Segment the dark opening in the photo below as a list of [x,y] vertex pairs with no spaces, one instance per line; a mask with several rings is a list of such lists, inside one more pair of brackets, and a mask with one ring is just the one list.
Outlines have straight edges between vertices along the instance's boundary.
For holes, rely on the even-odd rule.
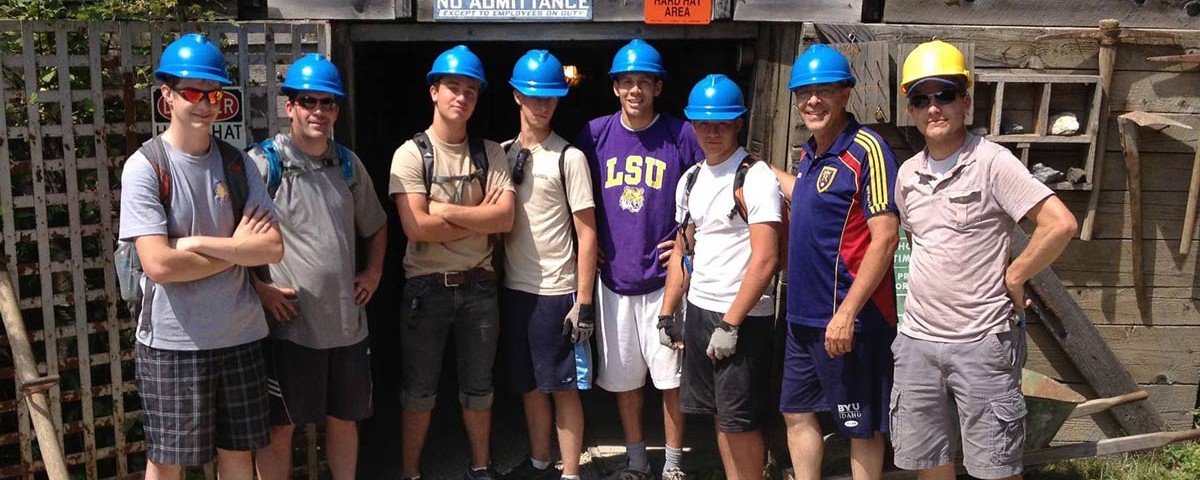
[[[389,248],[381,288],[369,306],[375,391],[374,416],[361,426],[360,478],[400,478],[399,337],[402,333],[399,323],[404,273],[402,267],[405,240],[391,199],[386,196],[392,154],[402,143],[431,124],[432,110],[425,76],[436,55],[460,42],[428,42],[410,43],[360,43],[354,47],[357,152],[364,161],[389,216]],[[514,137],[519,131],[518,112],[508,83],[514,62],[529,49],[548,49],[566,65],[577,65],[585,80],[558,103],[553,130],[573,142],[586,121],[615,112],[619,108],[608,73],[615,52],[629,40],[614,41],[528,42],[480,42],[468,44],[484,63],[489,86],[481,95],[468,128],[470,134],[501,142]],[[691,87],[708,73],[723,73],[736,80],[750,97],[753,69],[737,70],[739,40],[657,40],[650,42],[662,53],[668,74],[655,108],[660,112],[681,117]],[[464,459],[453,468],[465,467],[467,447],[459,412],[453,347],[445,351],[438,403],[423,458],[425,463],[448,456]],[[528,450],[520,397],[508,391],[503,338],[495,369],[496,399],[493,409],[493,462],[503,469],[513,466]],[[614,396],[596,388],[583,394],[586,422],[585,447],[600,439],[609,444],[622,444]],[[648,388],[643,417],[648,444],[662,446],[661,395]],[[689,436],[711,434],[711,423],[691,421]],[[449,447],[452,451],[430,451],[437,446]]]

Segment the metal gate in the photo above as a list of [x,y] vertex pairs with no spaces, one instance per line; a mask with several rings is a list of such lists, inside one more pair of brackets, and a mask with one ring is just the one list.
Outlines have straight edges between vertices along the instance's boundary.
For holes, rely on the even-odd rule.
[[[150,137],[152,72],[163,46],[183,32],[202,32],[221,45],[235,83],[243,88],[250,139],[260,139],[287,126],[276,84],[288,65],[302,53],[330,51],[330,30],[327,22],[251,23],[182,23],[42,21],[0,21],[0,218],[4,260],[13,279],[40,373],[62,377],[49,392],[51,413],[66,453],[72,479],[124,478],[145,468],[145,450],[133,373],[134,324],[120,300],[112,263],[120,194],[120,170],[126,158]],[[32,479],[42,467],[26,404],[16,383],[7,337],[0,342],[0,478]],[[311,426],[299,440],[298,472],[317,479],[316,431]]]

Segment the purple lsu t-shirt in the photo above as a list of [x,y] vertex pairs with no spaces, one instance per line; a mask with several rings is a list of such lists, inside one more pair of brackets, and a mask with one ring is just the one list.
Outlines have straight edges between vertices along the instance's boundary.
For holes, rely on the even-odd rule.
[[678,181],[687,168],[703,160],[703,155],[691,125],[677,118],[661,115],[649,126],[639,131],[631,131],[622,124],[619,113],[594,119],[581,132],[578,145],[587,155],[596,193],[597,227],[600,248],[605,260],[600,266],[601,279],[611,291],[624,295],[639,295],[655,291],[664,287],[666,272],[658,260],[657,244],[674,237],[677,225],[674,219],[674,195]]

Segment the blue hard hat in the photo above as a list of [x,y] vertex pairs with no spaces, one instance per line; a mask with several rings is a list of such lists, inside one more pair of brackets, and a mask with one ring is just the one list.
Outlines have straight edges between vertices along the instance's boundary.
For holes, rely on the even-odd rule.
[[794,90],[808,85],[844,82],[853,87],[856,81],[851,72],[849,63],[843,55],[832,47],[822,44],[814,44],[797,58],[792,68],[789,84],[789,90]]
[[684,110],[685,116],[691,121],[721,121],[737,119],[747,111],[741,90],[736,83],[723,74],[709,74],[696,84],[691,91],[687,105]]
[[290,66],[281,88],[285,92],[311,91],[328,93],[341,97],[345,96],[340,74],[336,66],[326,56],[314,53],[310,53],[297,60]]
[[458,45],[441,53],[435,60],[431,69],[427,74],[426,79],[429,84],[433,84],[437,77],[445,75],[458,75],[474,79],[481,83],[479,88],[484,89],[488,86],[481,60],[466,45]]
[[509,82],[515,89],[526,96],[537,97],[561,97],[567,95],[569,87],[566,81],[562,64],[554,55],[545,50],[529,50],[514,65],[512,77]]
[[233,84],[226,71],[226,63],[220,50],[202,34],[194,33],[184,35],[171,43],[164,49],[160,58],[158,67],[155,72],[155,77],[161,79],[165,75],[186,79],[210,80],[218,82],[223,85]]
[[609,74],[614,77],[622,73],[648,73],[663,77],[667,76],[663,65],[661,55],[656,49],[642,39],[638,38],[631,41],[620,49],[615,56]]

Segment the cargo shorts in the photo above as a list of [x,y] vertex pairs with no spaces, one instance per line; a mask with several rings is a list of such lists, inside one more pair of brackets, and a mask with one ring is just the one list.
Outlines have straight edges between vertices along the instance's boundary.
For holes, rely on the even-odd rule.
[[1025,330],[1015,325],[1010,331],[988,335],[978,341],[965,343],[949,343],[921,340],[899,334],[891,347],[895,358],[894,381],[890,402],[890,426],[896,466],[908,470],[923,470],[953,462],[961,438],[964,466],[970,475],[983,479],[1003,478],[1022,473],[1026,405],[1021,390],[1021,374],[1026,358]]

